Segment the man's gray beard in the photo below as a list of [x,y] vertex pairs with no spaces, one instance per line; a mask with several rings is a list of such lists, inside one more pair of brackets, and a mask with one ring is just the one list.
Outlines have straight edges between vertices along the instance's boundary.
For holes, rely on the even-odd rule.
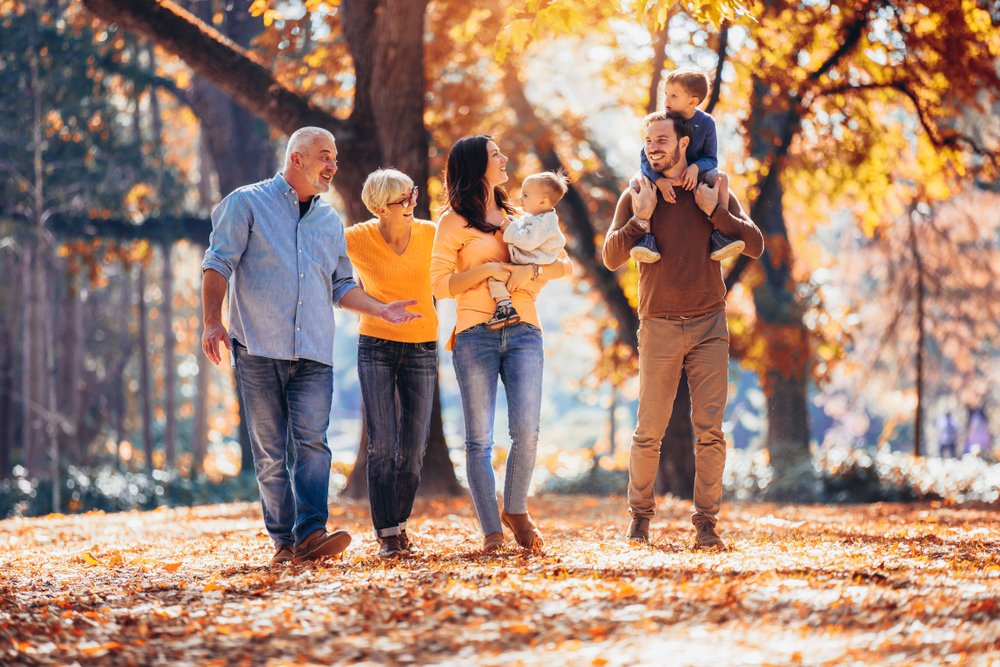
[[327,193],[330,188],[330,183],[325,182],[320,178],[318,176],[315,182],[311,183],[319,192],[323,193]]

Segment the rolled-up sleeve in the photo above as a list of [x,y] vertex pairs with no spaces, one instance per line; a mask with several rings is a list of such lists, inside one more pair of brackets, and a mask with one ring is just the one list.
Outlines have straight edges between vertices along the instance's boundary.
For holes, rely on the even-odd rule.
[[430,268],[430,274],[433,296],[438,299],[454,298],[450,286],[451,277],[455,272],[458,254],[461,247],[461,240],[455,232],[453,218],[447,215],[442,218],[437,227],[433,245]]
[[202,265],[202,270],[213,269],[229,280],[239,264],[247,245],[250,230],[253,224],[253,218],[251,210],[244,200],[240,192],[236,191],[227,196],[212,213],[213,230],[210,236],[209,248],[206,250]]
[[347,244],[343,228],[341,225],[340,234],[340,238],[338,246],[341,250],[337,261],[337,265],[332,277],[332,295],[333,305],[339,307],[341,299],[349,292],[358,286],[353,277],[353,265],[347,253]]

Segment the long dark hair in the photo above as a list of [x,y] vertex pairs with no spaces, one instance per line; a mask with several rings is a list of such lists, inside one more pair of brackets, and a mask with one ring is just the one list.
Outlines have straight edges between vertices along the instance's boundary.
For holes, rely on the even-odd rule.
[[[486,208],[489,191],[485,177],[489,159],[487,143],[494,140],[491,135],[474,135],[465,137],[456,142],[448,155],[446,171],[447,194],[449,207],[464,218],[468,226],[485,233],[495,232],[498,228],[486,223]],[[497,204],[511,216],[516,212],[513,206],[509,204],[506,191],[500,186],[495,186],[494,191],[494,198]]]

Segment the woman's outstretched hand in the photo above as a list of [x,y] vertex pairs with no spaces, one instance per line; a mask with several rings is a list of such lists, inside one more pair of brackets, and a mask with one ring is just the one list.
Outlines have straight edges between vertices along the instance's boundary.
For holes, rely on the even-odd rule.
[[379,312],[379,318],[388,323],[395,325],[403,325],[422,317],[422,315],[408,311],[406,307],[416,305],[418,300],[413,299],[402,301],[395,301],[385,305]]
[[509,271],[509,277],[506,281],[506,286],[509,292],[513,293],[515,291],[524,289],[532,280],[534,276],[534,271],[531,265],[523,265],[505,264]]

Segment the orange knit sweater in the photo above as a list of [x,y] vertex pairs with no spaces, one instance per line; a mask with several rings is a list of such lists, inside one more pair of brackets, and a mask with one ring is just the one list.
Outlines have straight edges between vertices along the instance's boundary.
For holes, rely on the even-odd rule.
[[377,318],[362,315],[358,329],[361,334],[394,341],[412,343],[437,341],[438,320],[432,297],[430,275],[430,262],[436,225],[428,221],[414,219],[408,244],[402,255],[397,255],[388,245],[380,232],[378,220],[357,224],[345,230],[348,254],[362,282],[365,291],[374,298],[385,303],[400,300],[418,299],[418,305],[409,307],[410,311],[424,316],[405,325],[391,325]]

